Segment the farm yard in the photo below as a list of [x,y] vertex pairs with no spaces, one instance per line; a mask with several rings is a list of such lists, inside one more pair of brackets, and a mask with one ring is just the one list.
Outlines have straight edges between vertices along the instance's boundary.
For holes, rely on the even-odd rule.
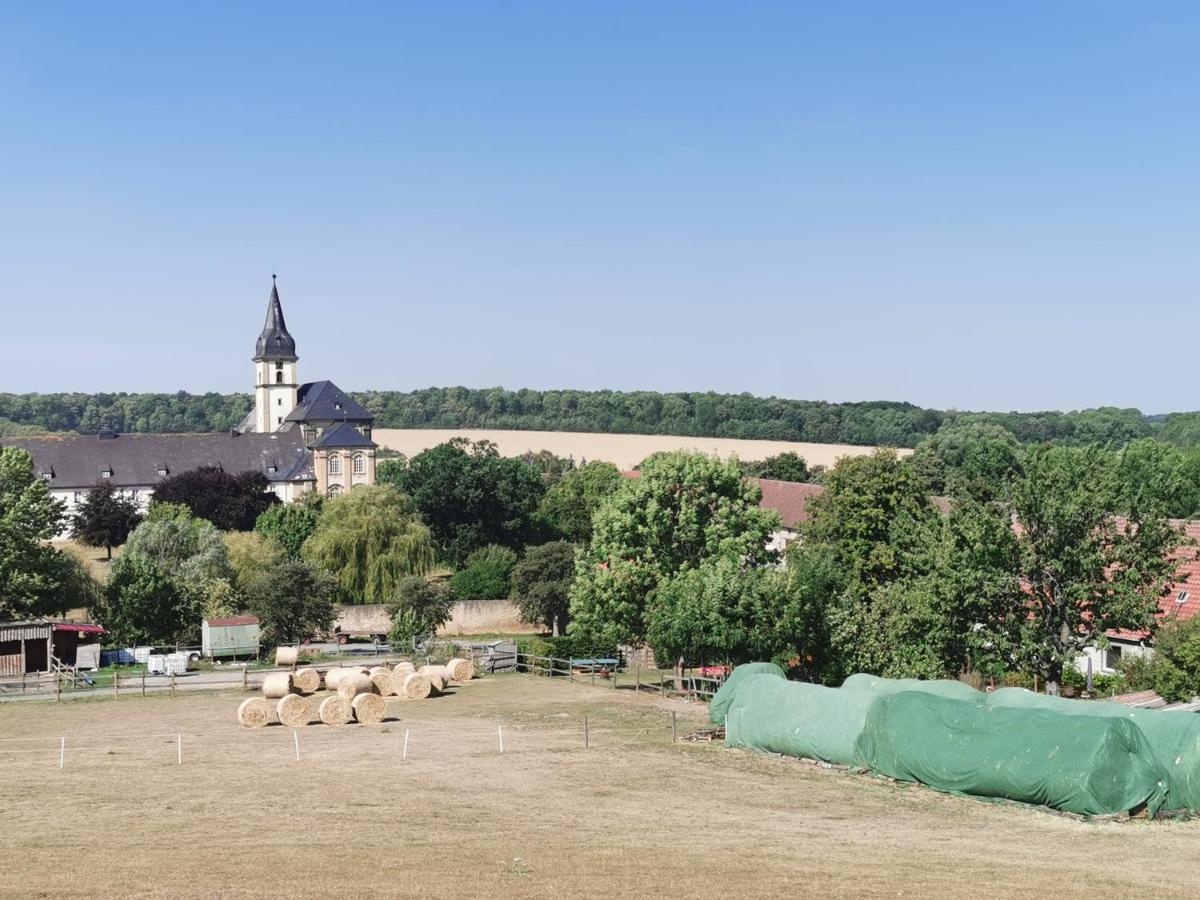
[[390,700],[384,723],[367,726],[243,729],[235,722],[241,691],[0,705],[3,807],[14,826],[0,831],[0,896],[313,897],[352,890],[361,895],[448,897],[501,895],[527,897],[623,895],[668,896],[1045,896],[1126,895],[1193,896],[1200,822],[1137,822],[1093,824],[1014,805],[989,804],[779,758],[726,749],[720,743],[671,742],[671,712],[677,714],[680,734],[706,726],[706,706],[555,679],[509,675],[478,679],[425,702]]

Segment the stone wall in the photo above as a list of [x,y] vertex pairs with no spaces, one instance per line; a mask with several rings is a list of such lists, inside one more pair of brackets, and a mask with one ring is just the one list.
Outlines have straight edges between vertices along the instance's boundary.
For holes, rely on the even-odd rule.
[[439,629],[438,635],[453,636],[497,633],[506,634],[542,634],[543,628],[522,621],[516,604],[508,600],[459,600],[453,604],[451,619]]

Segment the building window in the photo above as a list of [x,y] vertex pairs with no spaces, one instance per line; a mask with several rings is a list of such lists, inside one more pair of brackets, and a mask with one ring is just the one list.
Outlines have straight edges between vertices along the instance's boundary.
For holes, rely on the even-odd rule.
[[1122,655],[1122,647],[1114,645],[1110,645],[1105,652],[1105,668],[1110,669],[1116,669],[1121,661]]
[[275,474],[278,468],[274,465],[268,465],[266,469],[268,474]]
[[342,491],[342,486],[338,484],[334,484],[329,486],[328,491],[328,496],[331,498],[338,496]]
[[1176,601],[1180,604],[1186,603],[1189,599],[1190,595],[1189,591],[1185,590],[1180,590],[1177,595]]
[[341,460],[340,455],[334,454],[329,457],[327,467],[327,471],[329,475],[342,475]]
[[353,474],[358,475],[365,475],[367,470],[365,453],[356,453],[353,457]]
[[74,503],[78,504],[82,502],[83,497],[83,493],[80,491],[74,491]]
[[276,371],[276,384],[283,384],[284,373],[281,371]]
[[168,475],[169,471],[168,467],[164,466],[158,467],[157,473],[159,477],[165,477]]
[[282,423],[282,417],[277,417],[277,425],[281,425]]
[[111,469],[104,469],[101,473],[101,478],[111,478],[113,473]]

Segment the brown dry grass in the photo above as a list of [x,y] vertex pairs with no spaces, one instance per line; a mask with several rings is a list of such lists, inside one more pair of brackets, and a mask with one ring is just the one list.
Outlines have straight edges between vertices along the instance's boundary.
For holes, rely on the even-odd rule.
[[[466,437],[474,441],[486,439],[495,443],[503,456],[518,456],[528,451],[548,450],[562,457],[609,461],[624,469],[631,469],[652,453],[661,451],[692,450],[716,454],[725,458],[735,453],[742,461],[757,461],[784,452],[795,452],[812,465],[833,466],[840,457],[870,454],[875,448],[866,446],[682,436],[555,432],[482,429],[396,429],[376,428],[371,435],[380,446],[411,456],[455,437]],[[912,450],[900,450],[902,456]]]
[[[298,897],[353,896],[673,897],[986,896],[1195,896],[1200,823],[1088,824],[1021,807],[993,805],[706,744],[671,744],[669,710],[678,711],[682,727],[702,724],[703,708],[526,675],[477,680],[425,702],[391,700],[383,725],[300,728],[301,761],[295,762],[292,731],[278,726],[253,731],[237,727],[234,712],[243,695],[230,693],[0,705],[0,735],[41,740],[36,752],[1,756],[5,826],[0,832],[0,896]],[[57,738],[68,734],[66,769],[57,770]],[[184,765],[176,765],[174,733],[184,733]],[[592,748],[582,747],[582,716],[590,719]],[[410,730],[410,758],[400,760],[405,729]],[[0,750],[31,749],[29,744],[10,739]],[[505,754],[498,754],[497,724],[504,726]]]

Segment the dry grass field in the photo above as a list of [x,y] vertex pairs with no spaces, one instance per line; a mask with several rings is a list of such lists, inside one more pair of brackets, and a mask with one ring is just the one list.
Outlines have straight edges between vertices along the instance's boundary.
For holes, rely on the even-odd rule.
[[382,447],[411,456],[455,437],[466,437],[474,441],[485,439],[494,442],[503,456],[518,456],[530,451],[548,450],[562,457],[609,461],[624,469],[631,469],[652,453],[661,451],[696,450],[726,458],[735,453],[742,461],[757,461],[787,451],[795,452],[812,465],[833,466],[840,457],[867,454],[873,451],[873,447],[851,445],[675,436],[474,429],[451,430],[378,428],[373,431],[373,438]]
[[[995,805],[706,744],[670,743],[670,710],[678,712],[682,730],[703,723],[702,707],[529,676],[506,676],[472,682],[445,697],[423,702],[389,701],[390,718],[381,725],[299,729],[300,761],[289,729],[242,730],[234,723],[239,694],[0,704],[0,809],[0,897],[600,897],[894,897],[1195,896],[1200,886],[1200,822],[1090,824],[1014,805]],[[582,716],[590,718],[591,749],[582,746]],[[58,769],[59,736],[66,734],[65,768]],[[183,734],[183,765],[177,764],[176,733]],[[400,758],[405,730],[410,732],[409,759]],[[499,754],[497,724],[504,726],[504,754]]]

